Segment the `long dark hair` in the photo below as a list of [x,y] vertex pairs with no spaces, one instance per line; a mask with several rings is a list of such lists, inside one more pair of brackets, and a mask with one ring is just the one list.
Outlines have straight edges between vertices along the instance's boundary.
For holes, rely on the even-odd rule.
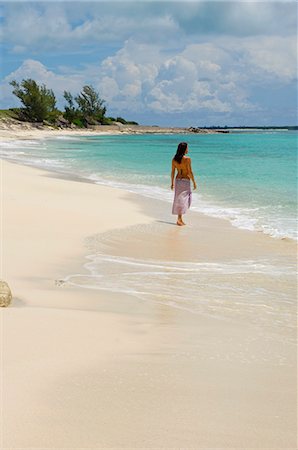
[[187,149],[187,145],[189,145],[185,142],[182,142],[178,145],[176,153],[173,159],[179,163],[180,164],[182,159],[185,154]]

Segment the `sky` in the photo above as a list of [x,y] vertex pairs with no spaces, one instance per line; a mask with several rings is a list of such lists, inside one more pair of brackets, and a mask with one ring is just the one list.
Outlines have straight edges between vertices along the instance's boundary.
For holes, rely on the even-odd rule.
[[1,90],[0,109],[21,106],[18,100],[13,94],[9,81],[31,78],[53,90],[57,98],[57,106],[63,110],[65,104],[62,93],[66,90],[77,95],[85,84],[92,85],[106,102],[108,116],[119,117],[149,125],[188,126],[297,125],[297,1],[163,1],[49,1],[29,2],[20,0],[1,2],[0,15],[1,63],[0,84]]

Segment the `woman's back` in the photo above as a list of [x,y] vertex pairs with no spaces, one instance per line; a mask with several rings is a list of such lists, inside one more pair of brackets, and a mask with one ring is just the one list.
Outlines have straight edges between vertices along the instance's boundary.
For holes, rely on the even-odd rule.
[[175,167],[177,171],[177,175],[176,178],[186,178],[190,179],[189,166],[189,158],[185,156],[183,156],[181,161],[179,164],[174,158],[173,161],[174,167]]

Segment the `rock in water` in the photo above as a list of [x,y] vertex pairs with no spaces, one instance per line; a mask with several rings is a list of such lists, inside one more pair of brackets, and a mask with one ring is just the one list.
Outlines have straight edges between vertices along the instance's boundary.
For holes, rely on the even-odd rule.
[[7,307],[11,303],[12,297],[12,293],[6,281],[0,280],[0,307]]

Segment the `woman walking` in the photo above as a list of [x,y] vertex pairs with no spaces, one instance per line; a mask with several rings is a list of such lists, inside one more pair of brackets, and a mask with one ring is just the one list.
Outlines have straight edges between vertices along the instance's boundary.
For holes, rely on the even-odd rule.
[[[191,204],[192,194],[191,190],[190,181],[194,182],[193,183],[193,189],[196,189],[196,184],[192,170],[191,165],[191,161],[190,157],[185,156],[188,152],[188,144],[185,142],[181,142],[178,146],[176,154],[172,161],[171,184],[171,189],[173,190],[175,186],[174,202],[173,203],[172,214],[178,215],[177,221],[177,225],[181,226],[185,225],[182,215],[186,213]],[[175,172],[177,169],[177,174],[175,179]]]

